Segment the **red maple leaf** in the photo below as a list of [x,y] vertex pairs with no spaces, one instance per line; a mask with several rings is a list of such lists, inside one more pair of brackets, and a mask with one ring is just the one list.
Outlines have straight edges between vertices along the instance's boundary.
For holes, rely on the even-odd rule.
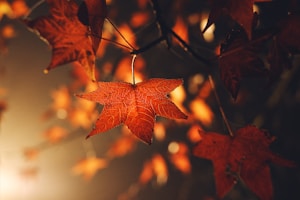
[[254,2],[268,2],[271,0],[243,0],[245,1],[237,0],[213,0],[212,2],[212,6],[206,26],[203,31],[204,32],[214,23],[218,21],[222,16],[227,15],[228,15],[242,27],[243,27],[246,32],[249,39],[251,39],[252,35],[253,10],[253,6]]
[[236,99],[240,86],[241,81],[247,77],[261,77],[267,75],[267,71],[264,66],[264,64],[257,54],[256,49],[253,45],[251,45],[244,31],[238,28],[239,29],[233,29],[231,33],[227,37],[225,42],[221,44],[221,54],[219,57],[219,63],[221,78],[225,86],[230,92],[233,98]]
[[[95,57],[95,53],[99,45],[97,46],[92,41],[90,36],[91,32],[88,26],[83,25],[78,19],[77,14],[78,10],[78,6],[74,0],[46,0],[50,8],[50,15],[41,17],[34,20],[25,20],[26,25],[35,30],[52,46],[52,58],[47,70],[49,70],[61,65],[69,63],[69,62],[78,61],[82,64],[91,78],[94,79]],[[99,38],[102,36],[100,34]]]
[[89,133],[88,137],[100,133],[104,132],[113,128],[120,124],[125,123],[134,135],[150,145],[152,141],[153,129],[156,115],[157,115],[173,119],[185,119],[188,117],[179,110],[173,102],[168,99],[166,95],[182,83],[182,79],[164,79],[156,78],[141,82],[133,85],[125,82],[98,82],[99,88],[95,91],[89,93],[78,95],[79,97],[94,101],[104,105],[103,109],[97,121],[94,129]]
[[238,180],[244,181],[245,184],[261,199],[267,200],[272,199],[272,184],[270,170],[268,164],[272,162],[279,165],[290,167],[295,166],[294,163],[275,154],[269,149],[269,145],[274,141],[274,137],[271,137],[268,132],[259,129],[254,126],[248,125],[236,131],[235,136],[233,137],[212,132],[206,133],[201,133],[202,139],[194,149],[194,155],[199,156],[197,157],[208,159],[212,161],[214,169],[214,174],[216,183],[217,195],[221,198],[225,196]]

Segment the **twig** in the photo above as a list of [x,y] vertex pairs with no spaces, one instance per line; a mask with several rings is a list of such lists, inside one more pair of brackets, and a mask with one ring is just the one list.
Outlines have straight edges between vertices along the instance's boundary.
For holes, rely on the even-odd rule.
[[101,40],[107,41],[117,46],[119,46],[123,48],[127,49],[133,52],[134,51],[136,50],[132,50],[132,48],[118,42],[111,40],[107,38],[103,38],[102,36]]
[[131,49],[131,50],[135,50],[135,49],[123,35],[118,29],[114,23],[108,18],[105,18],[113,27],[121,37]]
[[27,19],[32,12],[43,3],[45,2],[45,0],[41,0],[39,1],[33,5],[24,17],[24,19]]
[[134,50],[130,53],[133,54],[137,55],[146,51],[153,47],[157,44],[165,40],[165,38],[166,37],[162,36],[157,39],[151,42],[145,46],[139,49],[135,50]]
[[208,75],[208,78],[216,99],[219,109],[219,110],[221,114],[225,124],[229,132],[229,134],[232,138],[234,135],[234,134],[230,125],[224,111],[222,106],[221,103],[219,96],[216,90],[214,81],[212,77],[212,75]]

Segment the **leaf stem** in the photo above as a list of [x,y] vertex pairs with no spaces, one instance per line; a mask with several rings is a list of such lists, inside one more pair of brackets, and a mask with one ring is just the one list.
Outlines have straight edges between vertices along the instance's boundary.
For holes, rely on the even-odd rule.
[[106,17],[105,19],[109,22],[121,37],[125,42],[128,46],[129,47],[130,47],[132,51],[135,50],[135,49],[124,36],[118,29],[116,25],[108,18]]
[[233,137],[234,137],[234,134],[230,125],[224,111],[223,107],[222,107],[220,99],[216,89],[214,79],[213,81],[212,75],[208,75],[208,78],[216,99],[220,113],[221,113],[222,117],[227,128],[230,136]]
[[135,85],[135,80],[134,67],[134,63],[137,56],[135,53],[132,58],[131,66],[132,72],[132,84]]

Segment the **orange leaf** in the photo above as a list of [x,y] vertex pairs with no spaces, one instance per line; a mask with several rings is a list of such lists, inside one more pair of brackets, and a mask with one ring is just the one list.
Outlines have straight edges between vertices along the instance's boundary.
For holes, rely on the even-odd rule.
[[96,123],[96,127],[89,133],[88,137],[100,133],[107,131],[123,123],[128,126],[132,133],[146,143],[151,144],[154,124],[156,115],[173,119],[185,119],[188,117],[178,109],[173,102],[169,100],[166,95],[175,88],[182,83],[182,79],[151,79],[134,85],[124,82],[98,82],[99,87],[96,91],[76,96],[103,104],[104,107]]

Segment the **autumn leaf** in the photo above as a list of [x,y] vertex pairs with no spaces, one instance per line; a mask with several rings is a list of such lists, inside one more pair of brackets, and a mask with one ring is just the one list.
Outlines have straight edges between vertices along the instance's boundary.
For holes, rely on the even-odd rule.
[[270,169],[268,164],[271,162],[282,166],[291,167],[295,166],[294,163],[279,156],[272,152],[269,148],[270,144],[274,141],[274,137],[271,137],[268,132],[259,129],[254,126],[248,125],[236,131],[235,136],[233,137],[212,132],[206,133],[201,133],[202,139],[194,149],[194,155],[203,158],[211,160],[213,164],[216,184],[217,194],[220,198],[224,197],[235,184],[238,181],[243,181],[248,187],[251,190],[261,199],[267,200],[272,198],[272,193],[273,193]]
[[90,38],[91,33],[88,27],[84,25],[79,21],[77,16],[78,6],[74,0],[46,0],[50,7],[50,14],[46,16],[33,20],[25,20],[26,25],[35,30],[39,33],[41,37],[45,39],[52,47],[52,58],[50,63],[46,70],[50,70],[60,65],[66,64],[75,61],[79,61],[86,70],[91,79],[95,80],[94,74],[95,64],[95,55],[96,51],[94,49],[96,48],[92,41],[91,36]]
[[237,97],[241,82],[244,78],[249,77],[263,77],[267,75],[267,70],[265,69],[263,61],[259,57],[254,46],[249,44],[249,42],[243,30],[242,30],[238,29],[233,29],[231,33],[227,37],[225,42],[221,44],[221,54],[219,57],[219,66],[220,70],[221,78],[225,86],[229,91],[234,99]]
[[124,82],[98,82],[99,88],[92,92],[76,96],[94,101],[104,105],[103,109],[96,123],[95,128],[91,131],[87,137],[107,131],[123,123],[131,130],[131,132],[143,141],[149,144],[152,142],[153,129],[156,115],[172,119],[185,119],[188,117],[179,110],[173,102],[168,99],[166,95],[182,83],[182,79],[164,79],[157,78],[134,84]]
[[253,6],[254,2],[268,2],[271,0],[243,0],[245,1],[237,0],[213,0],[212,3],[212,9],[211,9],[207,23],[203,31],[204,32],[213,24],[219,20],[222,17],[226,15],[229,16],[241,26],[246,31],[247,35],[247,36],[250,40],[252,37],[252,32],[253,10]]

